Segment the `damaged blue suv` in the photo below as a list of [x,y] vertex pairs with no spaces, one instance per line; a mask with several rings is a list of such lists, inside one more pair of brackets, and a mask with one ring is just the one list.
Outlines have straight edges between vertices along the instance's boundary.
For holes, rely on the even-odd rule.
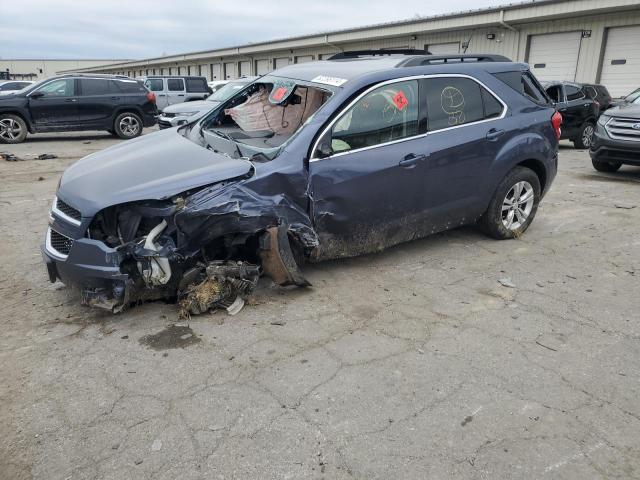
[[422,51],[362,51],[340,53],[325,61],[288,66],[255,80],[199,121],[144,136],[87,156],[64,171],[53,203],[43,253],[51,280],[80,287],[84,303],[117,312],[136,302],[157,299],[177,300],[184,314],[199,313],[217,307],[236,308],[264,273],[278,284],[308,285],[299,268],[303,263],[363,254],[474,222],[495,239],[512,239],[527,230],[556,174],[561,118],[527,66],[495,55],[434,56]]

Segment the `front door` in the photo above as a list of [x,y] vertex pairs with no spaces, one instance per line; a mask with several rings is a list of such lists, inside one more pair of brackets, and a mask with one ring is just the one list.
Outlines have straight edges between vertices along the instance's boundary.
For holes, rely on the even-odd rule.
[[145,81],[145,86],[151,91],[155,93],[156,97],[156,101],[157,109],[161,111],[162,110],[169,105],[167,93],[165,87],[165,83],[163,78],[150,78]]
[[50,82],[46,84],[29,94],[29,107],[36,129],[54,129],[76,124],[78,123],[78,98],[76,94],[76,81],[71,78],[62,78]]
[[186,100],[185,95],[185,83],[183,78],[166,78],[167,86],[168,104],[171,105],[184,102]]
[[379,250],[400,242],[423,236],[429,223],[426,208],[428,159],[429,155],[428,142],[420,129],[418,80],[410,80],[391,83],[371,89],[338,116],[323,135],[309,164],[312,204],[312,218],[321,241],[321,257],[328,258],[354,255]]

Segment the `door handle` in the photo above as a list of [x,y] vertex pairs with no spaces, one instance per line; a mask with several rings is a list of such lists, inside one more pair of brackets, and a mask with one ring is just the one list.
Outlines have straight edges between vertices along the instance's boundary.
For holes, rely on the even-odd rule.
[[429,156],[424,154],[417,155],[413,154],[410,154],[406,156],[399,162],[399,166],[405,168],[413,168],[420,161],[425,159]]
[[119,97],[115,96],[111,97],[111,100],[119,100]]
[[499,129],[501,130],[495,129],[491,129],[486,135],[486,139],[491,141],[496,140],[502,136],[505,132],[505,130]]
[[68,102],[77,102],[77,99],[73,98],[69,98],[64,101]]
[[186,96],[183,94],[178,94],[177,96],[182,97]]

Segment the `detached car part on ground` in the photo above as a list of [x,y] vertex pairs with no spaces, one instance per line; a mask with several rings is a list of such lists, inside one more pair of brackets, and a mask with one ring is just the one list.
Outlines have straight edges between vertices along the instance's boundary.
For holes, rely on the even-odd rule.
[[532,222],[541,199],[556,175],[560,117],[525,65],[506,61],[442,62],[442,57],[399,53],[368,54],[340,54],[333,60],[288,66],[251,84],[197,122],[144,136],[91,155],[68,168],[62,177],[53,205],[43,253],[51,279],[80,287],[84,302],[116,312],[134,303],[158,298],[178,300],[184,315],[222,306],[234,311],[264,273],[281,285],[309,285],[299,269],[303,263],[359,255],[476,221],[495,239],[518,237]]

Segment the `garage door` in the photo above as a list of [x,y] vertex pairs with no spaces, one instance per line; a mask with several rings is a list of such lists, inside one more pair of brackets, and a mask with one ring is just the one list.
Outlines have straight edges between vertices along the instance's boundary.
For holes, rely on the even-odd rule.
[[451,43],[430,44],[425,47],[431,54],[437,55],[450,54],[455,54],[460,53],[460,42],[449,42]]
[[553,80],[566,81],[574,81],[575,79],[581,39],[581,32],[566,32],[554,34],[536,35],[531,37],[530,41],[528,61],[531,70],[538,79],[549,81]]
[[608,30],[600,80],[601,84],[605,85],[613,97],[623,96],[640,87],[640,25],[639,26],[625,27],[612,28]]
[[276,69],[281,68],[288,65],[289,63],[289,58],[287,57],[283,57],[285,58],[276,58],[275,61],[275,67]]
[[235,62],[226,62],[228,63],[224,63],[224,67],[225,79],[235,79],[236,77],[236,66]]
[[211,78],[209,79],[214,80],[221,80],[223,79],[221,71],[221,64],[217,63],[215,64],[211,64],[211,69],[210,67],[211,75],[210,73]]
[[271,71],[272,69],[270,68],[271,62],[269,59],[264,59],[260,60],[256,60],[256,74],[259,75],[263,75]]
[[250,61],[243,61],[239,62],[239,75],[240,77],[245,76],[249,76],[251,75],[250,66],[251,65]]

